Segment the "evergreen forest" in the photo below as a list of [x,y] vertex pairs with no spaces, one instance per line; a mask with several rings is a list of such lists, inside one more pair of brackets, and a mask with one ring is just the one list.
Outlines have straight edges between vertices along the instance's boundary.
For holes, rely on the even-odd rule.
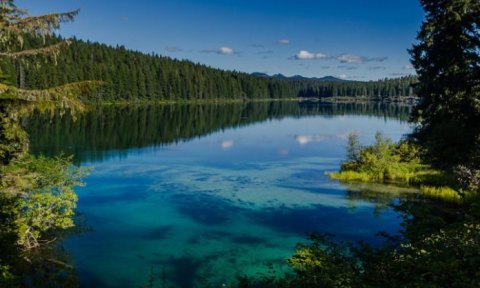
[[[308,79],[278,79],[274,77],[260,77],[241,72],[220,70],[186,60],[178,60],[155,54],[147,54],[127,49],[123,46],[112,47],[104,44],[72,39],[69,44],[54,60],[43,63],[33,63],[27,59],[10,59],[2,62],[0,68],[18,88],[40,89],[62,85],[68,83],[87,80],[99,80],[105,82],[101,88],[82,96],[82,100],[89,102],[169,102],[185,101],[222,100],[282,99],[338,97],[360,97],[377,100],[409,97],[414,96],[414,86],[417,81],[416,76],[406,76],[399,78],[365,82],[355,81],[335,81]],[[25,37],[24,44],[25,49],[40,48],[45,40],[33,37]],[[49,45],[54,45],[63,40],[58,37],[46,37],[45,42]]]

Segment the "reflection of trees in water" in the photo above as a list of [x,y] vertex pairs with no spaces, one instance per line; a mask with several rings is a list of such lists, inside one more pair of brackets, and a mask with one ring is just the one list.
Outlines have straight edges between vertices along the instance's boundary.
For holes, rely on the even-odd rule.
[[69,254],[60,243],[62,239],[73,233],[81,233],[81,225],[69,230],[55,231],[55,237],[48,242],[42,242],[42,245],[34,249],[26,250],[16,244],[18,236],[12,225],[11,219],[12,215],[8,215],[11,204],[7,202],[12,200],[2,196],[0,199],[0,219],[0,229],[2,230],[0,234],[0,265],[8,265],[1,268],[5,270],[0,271],[0,287],[67,287],[79,287],[76,271],[71,262],[72,262]]
[[355,209],[355,205],[360,201],[365,201],[374,204],[374,210],[373,212],[378,218],[382,212],[392,208],[393,205],[398,202],[411,200],[417,197],[418,193],[418,189],[407,187],[402,187],[390,185],[370,183],[358,183],[354,184],[345,184],[347,190],[345,198],[349,200],[350,208]]
[[224,129],[246,126],[255,123],[273,119],[281,119],[287,117],[355,115],[367,115],[377,117],[399,119],[407,122],[411,107],[407,106],[391,105],[368,103],[360,104],[322,104],[307,102],[300,103],[294,102],[267,102],[251,103],[176,105],[139,106],[103,106],[90,108],[89,112],[74,118],[70,115],[54,115],[38,114],[24,121],[31,138],[34,154],[43,153],[50,155],[54,155],[62,151],[66,153],[75,155],[77,161],[106,159],[111,156],[122,156],[122,152],[118,150],[156,145],[165,145],[185,141]]

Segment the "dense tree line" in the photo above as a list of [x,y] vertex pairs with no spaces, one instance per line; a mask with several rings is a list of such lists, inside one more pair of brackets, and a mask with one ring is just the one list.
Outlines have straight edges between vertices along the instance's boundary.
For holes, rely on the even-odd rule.
[[[88,95],[88,100],[109,101],[173,101],[217,99],[266,99],[277,98],[349,96],[353,97],[364,96],[377,99],[415,95],[412,85],[417,81],[414,76],[365,82],[347,81],[297,80],[258,77],[245,73],[221,70],[184,60],[178,60],[154,54],[146,54],[129,50],[122,46],[115,47],[73,39],[70,46],[53,61],[33,66],[27,62],[11,61],[2,64],[1,70],[8,71],[17,87],[32,88],[45,88],[83,80],[103,80],[106,84],[94,94]],[[38,47],[43,42],[37,38],[30,38],[25,41],[25,48]],[[60,39],[53,37],[46,40],[50,45],[56,43]]]

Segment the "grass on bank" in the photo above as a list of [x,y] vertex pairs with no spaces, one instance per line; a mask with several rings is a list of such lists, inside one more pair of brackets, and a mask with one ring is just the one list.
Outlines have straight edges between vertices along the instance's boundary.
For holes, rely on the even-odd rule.
[[347,148],[347,161],[343,162],[339,172],[329,173],[328,176],[332,179],[344,182],[359,182],[382,183],[400,185],[409,185],[418,186],[421,194],[426,197],[452,202],[463,202],[465,195],[452,188],[455,184],[454,177],[423,163],[420,157],[420,149],[415,145],[406,141],[402,141],[398,144],[389,139],[384,137],[381,133],[377,133],[375,137],[375,143],[371,146],[360,146],[358,135],[352,134],[349,136]]

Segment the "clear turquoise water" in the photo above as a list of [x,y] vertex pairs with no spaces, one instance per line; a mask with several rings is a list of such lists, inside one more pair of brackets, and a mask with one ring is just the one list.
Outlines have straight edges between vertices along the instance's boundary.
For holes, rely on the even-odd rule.
[[[388,206],[378,210],[378,203],[370,199],[349,196],[356,187],[348,187],[328,179],[324,172],[337,170],[345,154],[346,136],[353,131],[359,133],[364,144],[372,143],[376,131],[383,131],[385,135],[397,140],[411,129],[405,122],[392,117],[361,115],[327,115],[320,112],[315,114],[272,117],[242,125],[232,125],[170,143],[133,145],[122,148],[103,148],[102,153],[110,157],[94,157],[79,159],[81,165],[95,168],[85,180],[87,186],[77,189],[79,196],[78,210],[92,230],[67,239],[64,244],[71,256],[83,287],[138,287],[149,279],[151,268],[158,279],[163,273],[170,283],[185,287],[192,287],[206,280],[217,287],[242,275],[252,276],[266,274],[272,266],[278,274],[288,271],[285,260],[292,254],[296,243],[304,241],[307,234],[312,232],[331,233],[341,240],[362,240],[379,246],[383,240],[375,235],[380,231],[395,233],[400,229],[400,218]],[[129,138],[129,131],[120,131],[125,137]],[[82,152],[95,153],[91,147]],[[66,146],[75,144],[57,143]],[[82,135],[87,138],[93,135]]]

